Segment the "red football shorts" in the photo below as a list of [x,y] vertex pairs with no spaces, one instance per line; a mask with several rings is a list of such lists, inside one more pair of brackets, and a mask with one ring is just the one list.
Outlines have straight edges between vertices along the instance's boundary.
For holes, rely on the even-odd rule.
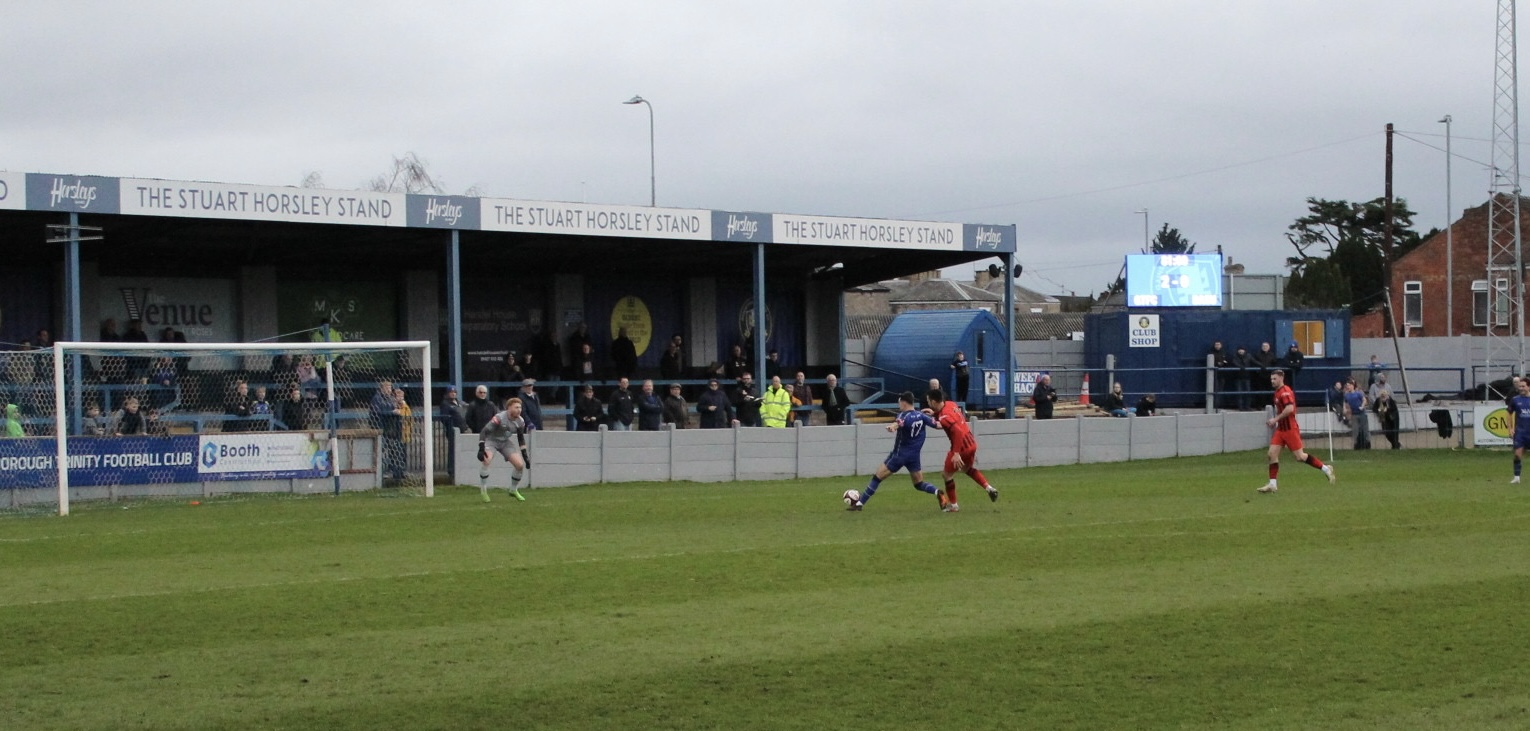
[[[944,472],[953,474],[962,472],[975,466],[977,449],[975,447],[971,449],[959,452],[955,451],[948,451],[945,460],[943,468]],[[955,468],[953,458],[959,454],[963,461],[963,468],[959,470]]]
[[1294,452],[1303,450],[1303,443],[1299,431],[1294,429],[1285,431],[1279,430],[1274,431],[1271,441],[1271,445],[1282,445]]

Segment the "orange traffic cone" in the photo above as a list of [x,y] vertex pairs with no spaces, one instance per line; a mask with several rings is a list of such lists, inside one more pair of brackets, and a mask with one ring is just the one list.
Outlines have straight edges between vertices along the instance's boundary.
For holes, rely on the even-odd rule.
[[1089,378],[1089,374],[1085,373],[1083,377],[1079,401],[1080,405],[1090,405],[1090,396],[1089,391],[1090,387]]

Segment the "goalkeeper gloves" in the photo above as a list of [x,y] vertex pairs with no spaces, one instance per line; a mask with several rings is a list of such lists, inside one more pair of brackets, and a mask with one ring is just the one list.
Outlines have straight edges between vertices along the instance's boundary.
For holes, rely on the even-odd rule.
[[485,461],[488,457],[488,453],[486,448],[486,444],[481,440],[478,444],[477,456],[479,461]]
[[531,462],[529,454],[529,450],[522,449],[522,454],[525,465],[528,470],[531,466]]

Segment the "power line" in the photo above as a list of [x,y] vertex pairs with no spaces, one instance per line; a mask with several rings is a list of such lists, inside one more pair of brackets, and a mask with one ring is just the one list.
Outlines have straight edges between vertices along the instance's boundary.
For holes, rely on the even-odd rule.
[[1157,184],[1249,166],[1283,158],[1301,155],[1381,135],[1383,132],[1371,132],[1353,137],[1299,150],[1271,155],[1255,159],[1148,180],[1088,190],[1050,196],[966,208],[915,214],[910,214],[916,218],[938,216],[1055,201],[1060,200]]

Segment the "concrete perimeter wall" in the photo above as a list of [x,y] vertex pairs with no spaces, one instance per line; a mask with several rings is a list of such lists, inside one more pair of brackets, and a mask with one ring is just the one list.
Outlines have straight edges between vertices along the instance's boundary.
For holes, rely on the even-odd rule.
[[[541,431],[532,434],[530,486],[556,487],[607,482],[688,480],[702,482],[866,475],[874,471],[891,449],[892,437],[880,423],[848,426],[820,426],[779,429],[673,430],[654,432],[575,432]],[[1051,420],[982,420],[970,424],[980,442],[979,465],[987,469],[1106,462],[1212,454],[1261,448],[1269,443],[1266,415],[1258,411],[1125,418],[1080,417]],[[454,482],[464,485],[478,484],[477,435],[466,434],[457,436]],[[949,443],[943,434],[930,434],[923,453],[925,472],[939,472]],[[496,459],[490,485],[509,485],[509,468]]]

